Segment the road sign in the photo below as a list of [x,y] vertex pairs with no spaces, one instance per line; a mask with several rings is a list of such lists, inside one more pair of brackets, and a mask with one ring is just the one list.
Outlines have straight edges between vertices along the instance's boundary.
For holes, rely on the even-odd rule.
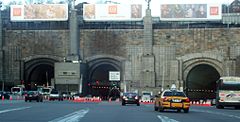
[[109,81],[120,81],[120,72],[118,71],[109,71]]

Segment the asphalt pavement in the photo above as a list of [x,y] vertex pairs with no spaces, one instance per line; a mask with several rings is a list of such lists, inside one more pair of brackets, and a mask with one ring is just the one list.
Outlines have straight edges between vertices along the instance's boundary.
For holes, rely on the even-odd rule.
[[240,111],[233,108],[219,109],[210,106],[191,106],[189,113],[180,112],[180,113],[174,110],[169,110],[162,112],[158,112],[154,111],[152,104],[141,104],[140,106],[134,105],[130,105],[122,106],[120,102],[112,102],[104,101],[99,103],[93,102],[80,102],[82,103],[67,101],[54,101],[34,102],[25,102],[22,100],[18,100],[14,101],[1,101],[0,110],[0,122],[229,122],[240,122]]

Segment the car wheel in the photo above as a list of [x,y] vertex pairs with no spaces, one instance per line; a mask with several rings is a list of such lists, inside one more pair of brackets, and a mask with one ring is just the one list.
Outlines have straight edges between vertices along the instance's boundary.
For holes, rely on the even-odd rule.
[[27,99],[25,99],[25,102],[27,102]]
[[38,97],[36,101],[39,102],[39,98]]
[[154,106],[154,111],[158,111],[158,107]]
[[189,109],[183,109],[184,111],[184,113],[188,113],[189,111]]
[[158,109],[159,112],[163,112],[164,110],[164,108],[160,107]]
[[181,109],[177,109],[177,112],[181,112]]
[[219,109],[224,109],[224,106],[220,105],[216,105],[216,108]]
[[126,103],[122,102],[122,106],[125,106],[125,104]]
[[240,106],[235,106],[235,109],[240,109]]
[[31,100],[28,101],[31,102]]
[[137,103],[137,106],[140,106],[140,103]]
[[159,108],[158,110],[159,112],[163,112],[165,110],[163,108]]

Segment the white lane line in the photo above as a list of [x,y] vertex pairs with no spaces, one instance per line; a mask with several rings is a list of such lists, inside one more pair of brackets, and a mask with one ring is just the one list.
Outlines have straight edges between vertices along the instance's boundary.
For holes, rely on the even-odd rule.
[[66,115],[62,117],[57,118],[51,121],[48,122],[79,122],[81,118],[83,118],[85,115],[86,114],[89,112],[89,109],[82,109],[84,110],[77,111],[70,114]]
[[165,116],[161,116],[159,115],[157,116],[161,121],[162,122],[179,122],[179,121],[172,119],[169,118]]
[[234,118],[240,119],[240,116],[233,115],[229,114],[222,113],[214,111],[213,113],[213,111],[203,110],[191,109],[191,111],[200,112],[214,114],[224,116]]
[[0,114],[13,111],[15,111],[27,109],[32,107],[19,107],[21,108],[17,108],[5,110],[0,111]]

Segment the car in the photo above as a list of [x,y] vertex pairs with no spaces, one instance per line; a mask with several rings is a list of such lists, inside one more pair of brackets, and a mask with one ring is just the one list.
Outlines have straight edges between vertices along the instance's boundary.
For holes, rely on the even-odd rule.
[[50,93],[49,98],[50,102],[51,100],[55,101],[53,100],[63,101],[63,97],[62,94],[59,94],[61,93],[56,90],[52,90]]
[[29,101],[30,103],[32,100],[36,100],[38,102],[43,102],[43,94],[39,93],[41,92],[35,91],[28,91],[26,95],[25,96],[25,102]]
[[0,99],[2,99],[4,95],[4,99],[10,99],[10,95],[6,92],[4,91],[0,91]]
[[122,101],[122,106],[125,106],[127,104],[137,104],[137,106],[140,106],[139,97],[140,96],[136,93],[128,92],[124,93],[123,92]]
[[174,109],[178,111],[179,112],[181,112],[182,108],[184,112],[184,113],[188,113],[189,111],[190,105],[190,101],[188,97],[187,97],[183,91],[173,90],[166,90],[161,93],[162,94],[156,95],[154,105],[154,110],[157,111],[161,112],[165,110],[166,109]]
[[71,96],[71,100],[76,100],[83,97],[85,96],[81,93],[73,93]]
[[62,95],[64,99],[68,99],[71,98],[71,92],[62,92]]

